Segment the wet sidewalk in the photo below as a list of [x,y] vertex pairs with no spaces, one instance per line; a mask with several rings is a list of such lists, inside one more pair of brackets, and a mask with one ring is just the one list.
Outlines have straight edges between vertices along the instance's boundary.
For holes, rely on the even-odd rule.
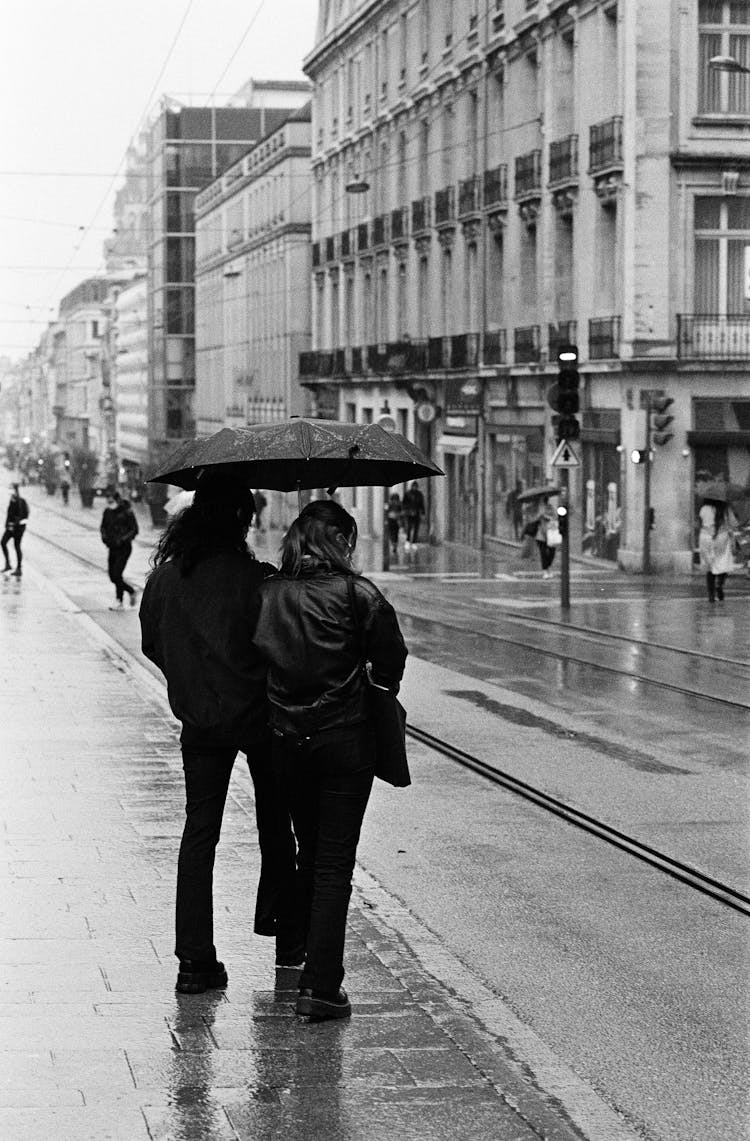
[[581,1137],[577,1129],[470,1013],[465,1001],[426,970],[394,925],[359,885],[353,900],[345,965],[354,1012],[351,1023],[309,1025],[293,1015],[295,976],[274,970],[272,942],[250,934],[258,856],[249,778],[237,761],[215,872],[216,943],[231,977],[227,992],[176,997],[172,926],[176,857],[182,823],[183,795],[177,736],[158,683],[137,666],[129,667],[110,640],[30,568],[24,578],[0,583],[2,719],[0,841],[3,856],[0,889],[0,1020],[0,1135],[13,1141],[98,1141],[268,1139],[351,1141],[467,1139],[493,1141]]

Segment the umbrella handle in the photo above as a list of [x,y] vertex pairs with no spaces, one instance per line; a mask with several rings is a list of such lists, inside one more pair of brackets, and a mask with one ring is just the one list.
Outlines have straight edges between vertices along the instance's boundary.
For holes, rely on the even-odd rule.
[[302,510],[301,489],[301,483],[299,480],[297,483],[298,507],[298,514],[301,514]]

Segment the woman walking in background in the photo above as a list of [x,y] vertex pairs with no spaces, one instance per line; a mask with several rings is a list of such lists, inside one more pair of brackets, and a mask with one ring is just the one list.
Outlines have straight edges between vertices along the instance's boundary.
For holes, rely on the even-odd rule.
[[225,475],[203,474],[192,504],[174,516],[158,544],[140,608],[143,653],[165,674],[171,710],[182,723],[181,744],[186,792],[186,817],[178,861],[175,952],[180,961],[176,990],[194,994],[228,983],[224,964],[217,959],[213,933],[213,867],[232,768],[238,751],[245,752],[254,786],[261,861],[254,930],[259,935],[276,935],[276,965],[297,965],[304,950],[295,940],[291,915],[295,875],[295,847],[288,813],[281,806],[271,768],[264,666],[250,644],[251,603],[263,579],[277,568],[258,561],[245,545],[255,506],[251,491]]
[[724,586],[727,576],[732,570],[734,563],[732,548],[732,527],[737,525],[729,506],[722,500],[705,499],[699,511],[700,528],[699,539],[699,552],[702,566],[706,573],[707,594],[709,602],[724,601]]
[[372,683],[397,692],[407,655],[394,610],[373,583],[355,573],[350,565],[357,538],[356,520],[334,501],[312,501],[290,526],[282,542],[280,575],[263,583],[256,597],[253,642],[268,665],[269,720],[272,730],[274,768],[290,810],[297,842],[298,934],[307,949],[296,1011],[313,1019],[346,1018],[352,1011],[342,983],[346,923],[357,844],[374,776],[375,748],[367,701],[368,680],[362,665],[368,663]]

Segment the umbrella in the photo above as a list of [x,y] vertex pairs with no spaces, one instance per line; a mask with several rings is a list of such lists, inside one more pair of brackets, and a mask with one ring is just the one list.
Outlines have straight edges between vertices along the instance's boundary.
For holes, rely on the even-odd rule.
[[559,488],[554,486],[536,486],[528,489],[518,495],[516,501],[520,503],[527,502],[536,499],[559,494]]
[[220,468],[247,481],[248,485],[284,491],[327,487],[330,494],[338,487],[378,485],[386,486],[444,473],[428,457],[402,435],[388,431],[376,424],[364,425],[325,420],[296,418],[286,421],[222,429],[210,437],[185,442],[148,481],[194,489],[203,470]]
[[737,484],[715,481],[699,489],[702,498],[716,502],[733,502],[750,497],[750,488],[744,487]]

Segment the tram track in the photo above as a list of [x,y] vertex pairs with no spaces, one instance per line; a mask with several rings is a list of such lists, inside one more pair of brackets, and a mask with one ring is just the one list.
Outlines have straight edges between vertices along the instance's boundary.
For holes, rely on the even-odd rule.
[[750,918],[750,897],[734,888],[685,863],[663,853],[555,797],[413,725],[407,724],[408,736],[496,785],[500,786],[587,833],[600,839],[698,892]]
[[[599,839],[686,886],[736,912],[750,917],[750,896],[684,862],[669,856],[560,799],[555,797],[486,761],[408,722],[406,732],[409,737],[489,782],[506,790],[586,833]],[[100,564],[45,536],[37,534],[37,538],[89,568],[101,571]],[[694,691],[684,689],[680,691],[695,696]],[[624,671],[615,671],[629,677],[634,676]],[[708,695],[704,695],[707,700],[718,700]]]

